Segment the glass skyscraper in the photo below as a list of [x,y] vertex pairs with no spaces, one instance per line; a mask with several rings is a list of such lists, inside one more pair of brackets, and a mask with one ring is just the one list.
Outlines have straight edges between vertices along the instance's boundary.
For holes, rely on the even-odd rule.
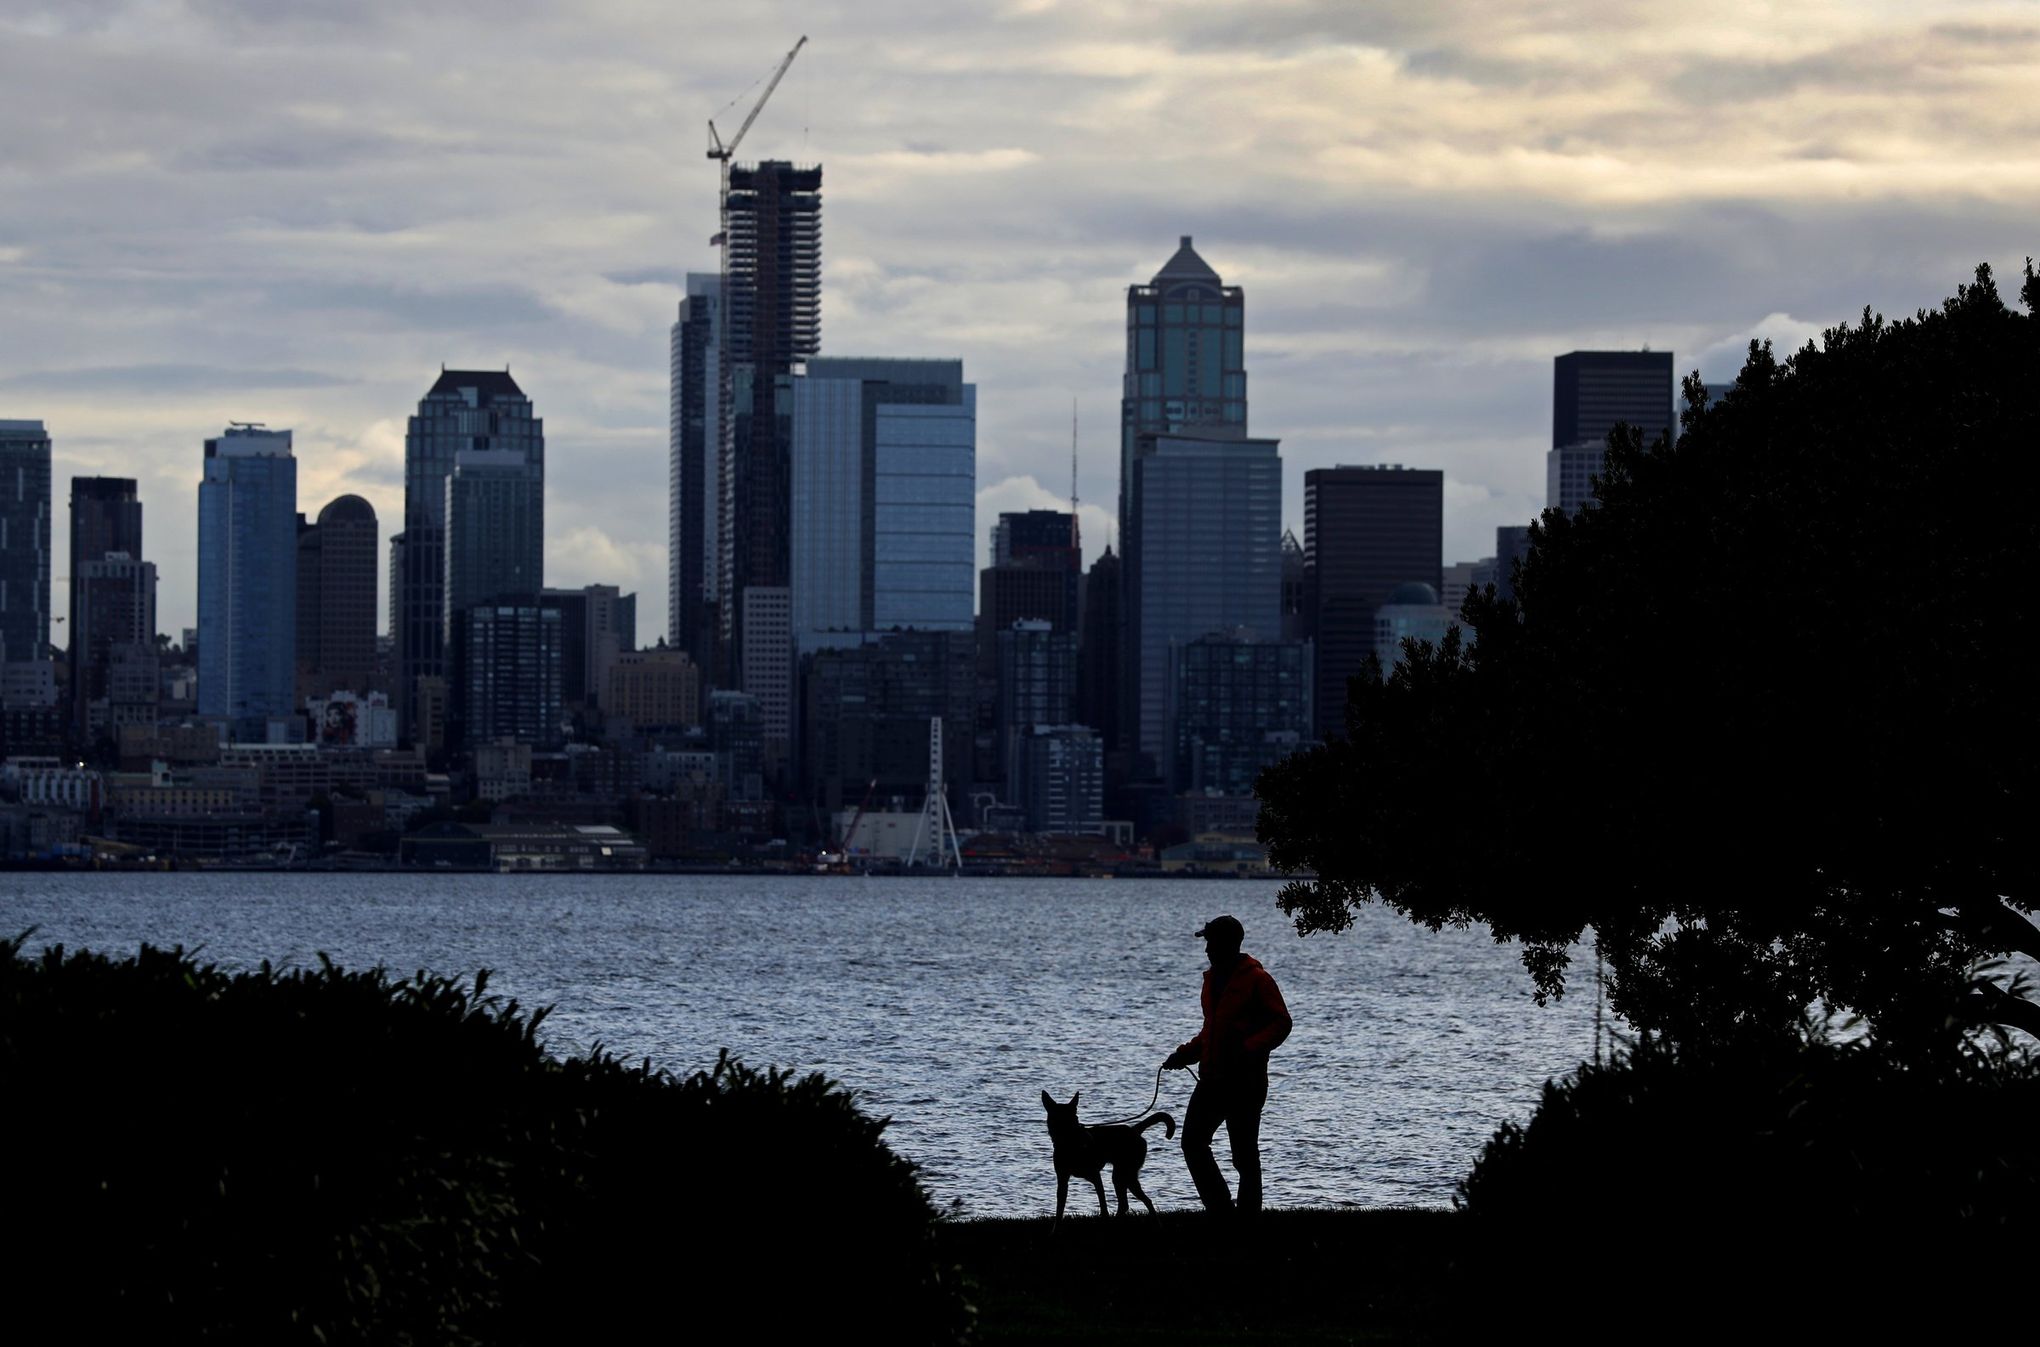
[[1592,478],[1601,471],[1608,433],[1624,422],[1640,430],[1646,448],[1661,435],[1676,435],[1674,405],[1675,381],[1672,352],[1644,351],[1574,351],[1555,359],[1552,447],[1547,456],[1547,507],[1573,513],[1593,499]]
[[973,628],[976,386],[964,382],[960,360],[816,359],[792,379],[793,437],[790,551],[793,631],[798,642],[813,633],[915,630],[969,631]]
[[41,420],[0,420],[0,661],[23,663],[43,660],[47,657],[50,625],[48,595],[51,577],[51,441]]
[[263,739],[266,718],[294,714],[297,532],[296,471],[291,432],[235,424],[221,436],[205,441],[204,471],[199,491],[198,562],[198,710],[201,715],[226,720],[235,738]]
[[393,580],[402,611],[392,617],[397,631],[398,702],[404,713],[405,733],[410,733],[412,702],[418,677],[447,677],[446,543],[446,484],[462,451],[520,450],[542,481],[544,466],[543,422],[533,415],[532,404],[507,371],[443,370],[409,421],[406,439],[405,500],[401,581]]
[[1243,357],[1244,297],[1240,287],[1224,285],[1219,275],[1194,251],[1191,235],[1184,235],[1177,251],[1147,285],[1129,287],[1127,309],[1127,346],[1122,398],[1122,447],[1120,520],[1127,519],[1136,440],[1141,434],[1194,432],[1202,435],[1244,437],[1248,426],[1246,377]]
[[669,337],[669,553],[668,638],[673,645],[690,653],[699,667],[711,670],[721,511],[719,428],[721,422],[720,279],[718,275],[691,273],[686,277],[686,294]]

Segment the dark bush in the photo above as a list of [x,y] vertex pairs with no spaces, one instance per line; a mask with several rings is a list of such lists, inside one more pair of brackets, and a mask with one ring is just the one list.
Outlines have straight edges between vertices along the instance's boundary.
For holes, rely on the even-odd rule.
[[[1528,1125],[1501,1127],[1460,1187],[1460,1204],[1490,1243],[1488,1273],[1546,1288],[1554,1277],[1599,1281],[1603,1301],[1682,1305],[1681,1314],[1732,1321],[1758,1296],[1797,1306],[1808,1323],[1869,1322],[1903,1311],[1935,1313],[1953,1280],[2009,1272],[2028,1258],[2025,1231],[2040,1196],[2040,1139],[2031,1126],[2040,1104],[2040,1073],[2029,1056],[1954,1034],[1897,1048],[1866,1038],[1840,1043],[1818,1027],[1806,1038],[1745,1039],[1734,1046],[1676,1047],[1654,1038],[1548,1084]],[[1679,1283],[1675,1296],[1652,1273]]]
[[228,974],[177,951],[146,949],[128,961],[57,949],[25,959],[17,942],[0,942],[0,1109],[8,1168],[5,1251],[13,1324],[52,1323],[63,1340],[462,1343],[677,1340],[702,1334],[813,1341],[876,1324],[894,1341],[957,1341],[969,1325],[956,1274],[935,1260],[932,1207],[910,1164],[892,1153],[850,1094],[821,1077],[754,1071],[729,1058],[684,1080],[597,1052],[560,1061],[538,1045],[539,1014],[448,979],[335,969]]

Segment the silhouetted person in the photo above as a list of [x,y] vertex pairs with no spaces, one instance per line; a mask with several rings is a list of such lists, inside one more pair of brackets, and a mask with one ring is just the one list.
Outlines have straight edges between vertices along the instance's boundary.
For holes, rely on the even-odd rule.
[[1222,914],[1195,934],[1204,939],[1211,967],[1204,975],[1202,995],[1203,1028],[1167,1058],[1163,1067],[1174,1070],[1195,1063],[1203,1066],[1184,1119],[1182,1145],[1186,1161],[1204,1207],[1215,1213],[1232,1212],[1235,1203],[1211,1150],[1211,1142],[1221,1123],[1227,1128],[1232,1160],[1239,1177],[1238,1210],[1245,1214],[1261,1210],[1262,1175],[1258,1144],[1260,1118],[1267,1097],[1269,1055],[1290,1033],[1293,1022],[1274,980],[1256,959],[1242,953],[1243,927],[1236,918]]

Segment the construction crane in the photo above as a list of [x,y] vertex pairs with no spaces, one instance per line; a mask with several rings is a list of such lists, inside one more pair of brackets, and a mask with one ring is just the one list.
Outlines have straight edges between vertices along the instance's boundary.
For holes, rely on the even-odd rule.
[[770,98],[795,58],[808,39],[803,34],[772,74],[764,90],[745,118],[734,137],[725,145],[722,141],[712,118],[708,122],[710,145],[707,151],[707,158],[723,161],[725,174],[738,146]]
[[853,844],[857,829],[870,804],[878,782],[878,777],[872,777],[860,805],[844,833],[842,841],[842,850],[846,858],[854,852]]

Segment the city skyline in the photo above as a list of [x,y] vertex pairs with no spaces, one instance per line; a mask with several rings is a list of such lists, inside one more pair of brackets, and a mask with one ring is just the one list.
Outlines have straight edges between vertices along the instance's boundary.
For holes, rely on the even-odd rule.
[[[2039,95],[2040,32],[1990,5],[1691,21],[1605,4],[1580,12],[1593,44],[1478,8],[1205,7],[1170,18],[1038,4],[920,23],[888,9],[839,20],[766,6],[710,27],[585,6],[558,18],[523,9],[488,27],[373,5],[311,19],[234,4],[201,11],[108,5],[0,18],[14,63],[0,103],[27,134],[0,151],[23,185],[0,245],[0,291],[14,320],[0,341],[0,416],[43,420],[53,441],[52,477],[134,476],[149,507],[164,629],[194,625],[196,508],[187,446],[236,418],[295,428],[304,502],[358,493],[387,521],[401,519],[402,428],[424,370],[510,366],[547,413],[556,452],[602,471],[553,474],[546,574],[560,584],[617,583],[665,612],[666,335],[686,270],[714,270],[715,167],[700,157],[700,127],[804,31],[812,38],[743,153],[827,164],[831,176],[824,351],[936,351],[966,359],[982,391],[976,546],[1000,511],[1066,505],[1069,397],[1081,403],[1085,564],[1115,535],[1118,352],[1125,286],[1146,280],[1181,233],[1254,300],[1256,430],[1284,443],[1284,525],[1300,531],[1301,473],[1342,463],[1399,462],[1445,472],[1446,562],[1491,554],[1493,531],[1542,507],[1551,358],[1571,349],[1672,349],[1679,371],[1724,378],[1752,333],[1792,346],[1869,304],[1894,315],[1939,298],[1947,275],[2023,257],[2033,189],[2014,130]],[[421,80],[404,53],[429,48],[461,53]],[[273,115],[251,132],[247,97],[267,97]],[[483,67],[531,75],[478,85]]]

